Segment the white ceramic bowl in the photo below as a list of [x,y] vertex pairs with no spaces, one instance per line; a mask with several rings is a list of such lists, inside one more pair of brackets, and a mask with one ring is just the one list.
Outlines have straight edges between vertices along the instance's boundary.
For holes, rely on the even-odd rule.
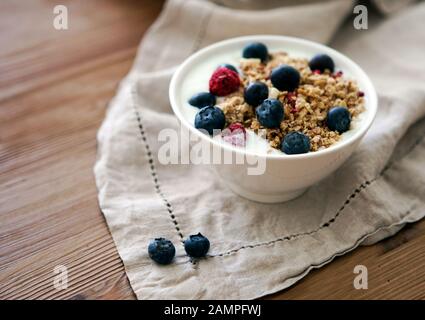
[[[192,134],[196,135],[212,144],[213,148],[227,155],[247,157],[247,161],[243,164],[221,164],[215,165],[218,174],[233,191],[244,197],[255,201],[271,203],[287,201],[300,195],[310,186],[316,183],[337,169],[353,152],[371,125],[375,117],[377,109],[377,95],[371,80],[361,68],[346,56],[326,46],[314,42],[296,38],[281,36],[257,35],[235,38],[213,44],[197,52],[184,61],[174,74],[170,84],[169,93],[170,101],[174,112],[183,126],[188,128]],[[241,57],[242,48],[247,44],[255,41],[263,42],[271,52],[282,50],[294,56],[310,58],[317,53],[325,53],[332,57],[335,63],[335,69],[344,71],[344,76],[356,80],[360,88],[365,94],[365,111],[359,124],[348,136],[336,144],[324,150],[297,155],[275,154],[256,154],[217,140],[203,134],[194,127],[192,119],[197,110],[187,105],[188,95],[201,91],[207,91],[209,78],[218,63],[235,63],[234,60]],[[262,175],[248,175],[248,170],[255,161],[263,161],[266,169]],[[189,77],[197,77],[195,81]]]

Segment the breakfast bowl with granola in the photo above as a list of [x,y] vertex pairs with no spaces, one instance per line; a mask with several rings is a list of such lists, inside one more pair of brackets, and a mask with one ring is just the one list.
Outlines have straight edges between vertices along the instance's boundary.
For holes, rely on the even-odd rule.
[[[213,152],[218,150],[224,159],[242,158],[246,161],[223,161],[213,162],[218,174],[232,191],[251,200],[270,203],[290,200],[300,195],[310,186],[336,170],[353,152],[372,123],[377,109],[377,97],[374,87],[365,72],[354,62],[339,52],[323,45],[302,39],[280,36],[261,36],[257,35],[226,40],[204,48],[190,57],[177,69],[170,83],[170,101],[174,112],[184,127],[200,139],[212,146]],[[255,164],[262,170],[248,170]]]

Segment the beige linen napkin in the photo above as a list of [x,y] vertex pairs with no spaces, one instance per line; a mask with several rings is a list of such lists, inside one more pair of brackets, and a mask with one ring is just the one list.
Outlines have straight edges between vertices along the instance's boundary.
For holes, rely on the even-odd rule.
[[[133,70],[122,83],[115,98],[111,101],[107,115],[98,135],[99,150],[95,173],[99,194],[99,202],[137,297],[141,299],[225,299],[256,298],[291,286],[310,271],[355,248],[364,241],[372,243],[392,234],[405,224],[422,218],[425,213],[425,171],[423,165],[425,157],[425,121],[420,121],[425,115],[425,66],[422,22],[425,18],[425,3],[394,15],[373,30],[357,31],[350,26],[341,29],[340,24],[352,11],[349,1],[330,1],[323,4],[307,4],[262,11],[248,11],[225,8],[211,3],[189,0],[171,0],[143,40]],[[325,43],[334,38],[333,46],[350,56],[364,68],[376,85],[380,99],[377,119],[356,152],[338,171],[310,189],[302,197],[286,203],[270,205],[251,202],[232,193],[217,177],[211,167],[203,165],[161,165],[157,159],[159,131],[164,128],[179,128],[179,123],[171,111],[168,100],[168,84],[173,71],[182,60],[198,49],[218,40],[246,34],[278,34],[303,37]],[[149,240],[160,235],[172,240],[176,246],[175,263],[159,267],[148,258],[147,247]],[[181,240],[199,231],[210,239],[211,247],[208,258],[192,264],[185,254]]]

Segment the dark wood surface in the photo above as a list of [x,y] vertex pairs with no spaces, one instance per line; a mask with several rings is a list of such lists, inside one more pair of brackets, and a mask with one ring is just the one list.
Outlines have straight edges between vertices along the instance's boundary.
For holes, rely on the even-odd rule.
[[[115,92],[118,83],[130,68],[140,39],[161,10],[162,1],[66,0],[58,1],[27,0],[23,1],[3,0],[0,4],[0,240],[0,299],[28,298],[73,299],[131,299],[135,298],[101,212],[98,207],[93,173],[96,151],[96,133],[103,119],[106,105]],[[314,271],[294,287],[267,298],[279,299],[406,298],[425,299],[425,220],[407,228],[394,237],[371,247],[360,248],[319,270]],[[69,10],[69,30],[57,31],[52,27],[53,7],[57,4],[65,4]],[[369,271],[369,290],[353,289],[353,267],[359,264],[367,266]],[[54,269],[58,264],[68,267],[69,287],[65,290],[56,290],[53,285]]]

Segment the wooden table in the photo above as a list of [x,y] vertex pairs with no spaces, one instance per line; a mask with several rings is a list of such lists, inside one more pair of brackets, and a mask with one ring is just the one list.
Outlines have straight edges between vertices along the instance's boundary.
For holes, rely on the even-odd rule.
[[[113,95],[121,78],[128,72],[143,34],[160,12],[163,1],[71,0],[52,1],[32,0],[21,1],[3,0],[0,4],[0,226],[0,298],[7,299],[27,298],[114,299],[131,299],[135,298],[101,212],[98,207],[93,171],[96,152],[96,133],[103,119],[106,104]],[[425,221],[407,227],[396,236],[371,247],[360,248],[319,270],[314,271],[297,285],[270,297],[274,299],[383,298],[425,298]],[[53,29],[53,7],[57,4],[67,5],[69,13],[69,29],[60,31]],[[359,264],[367,266],[369,271],[369,290],[353,289],[353,267]],[[67,290],[58,290],[53,287],[54,267],[62,264],[68,268],[69,286]]]

